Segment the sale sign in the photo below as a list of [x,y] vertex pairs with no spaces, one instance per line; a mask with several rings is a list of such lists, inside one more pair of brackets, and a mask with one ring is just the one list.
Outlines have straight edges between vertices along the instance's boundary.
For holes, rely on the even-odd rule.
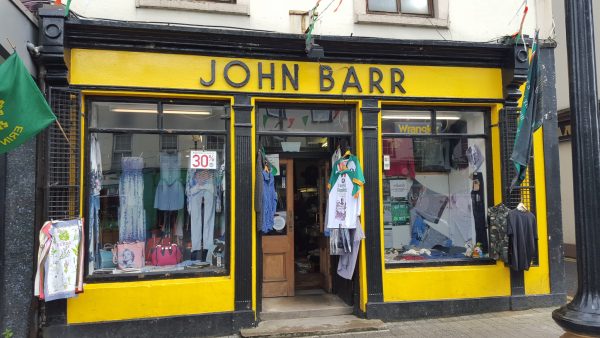
[[190,169],[217,169],[217,151],[204,151],[192,150],[190,153]]

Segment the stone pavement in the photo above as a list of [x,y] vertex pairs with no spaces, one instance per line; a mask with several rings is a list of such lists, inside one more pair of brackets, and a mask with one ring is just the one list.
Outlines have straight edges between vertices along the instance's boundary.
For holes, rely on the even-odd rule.
[[[561,337],[566,333],[552,320],[551,313],[555,308],[542,308],[522,311],[512,311],[482,314],[478,315],[464,316],[401,322],[387,323],[390,331],[387,337],[471,337],[475,338],[494,337]],[[362,337],[371,337],[369,334]]]
[[317,337],[364,337],[368,338],[383,337],[416,337],[420,338],[437,337],[499,338],[508,337],[530,338],[547,337],[576,337],[567,334],[552,320],[551,313],[555,308],[532,309],[523,311],[513,311],[490,313],[475,315],[396,322],[387,322],[387,331],[360,332],[331,335],[313,336]]

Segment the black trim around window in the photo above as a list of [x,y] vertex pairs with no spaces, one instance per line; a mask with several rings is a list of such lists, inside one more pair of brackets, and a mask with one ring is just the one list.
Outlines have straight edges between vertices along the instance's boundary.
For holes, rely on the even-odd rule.
[[[403,110],[407,112],[431,112],[431,116],[432,134],[426,134],[381,133],[381,139],[388,138],[463,138],[484,140],[485,146],[486,182],[484,182],[484,191],[488,207],[494,206],[494,186],[491,132],[491,109],[488,107],[476,107],[428,106],[383,105],[381,109],[381,117],[386,110]],[[438,134],[435,127],[436,119],[436,111],[464,113],[472,112],[481,113],[484,119],[484,125],[483,134]],[[480,258],[478,259],[466,258],[464,259],[415,261],[402,263],[386,262],[384,261],[385,269],[393,269],[418,267],[459,266],[482,265],[493,265],[497,262],[490,258]],[[382,219],[380,223],[383,231],[385,226]],[[384,243],[382,243],[382,252],[385,253]],[[487,232],[489,244],[489,231],[488,234]]]
[[[226,163],[224,179],[228,188],[232,186],[231,169],[231,147],[229,122],[230,118],[231,104],[230,100],[200,100],[161,98],[147,98],[112,96],[87,96],[84,103],[86,113],[82,116],[85,121],[85,127],[83,136],[85,141],[83,171],[84,183],[83,214],[86,219],[89,214],[89,203],[90,183],[88,178],[89,172],[90,151],[89,146],[91,133],[109,133],[175,135],[201,134],[206,135],[221,136],[225,138],[224,148]],[[227,208],[225,216],[225,253],[223,258],[224,272],[218,272],[200,269],[192,271],[181,270],[140,273],[106,274],[89,274],[89,243],[87,224],[85,230],[84,281],[88,283],[118,282],[203,277],[228,276],[231,272],[231,233],[232,229],[231,220],[233,211],[231,207],[231,190],[226,192],[226,198],[223,202],[227,201]],[[92,105],[96,102],[141,103],[157,104],[157,129],[130,128],[90,128]],[[163,104],[191,105],[214,106],[224,107],[223,124],[223,130],[171,129],[162,129]]]

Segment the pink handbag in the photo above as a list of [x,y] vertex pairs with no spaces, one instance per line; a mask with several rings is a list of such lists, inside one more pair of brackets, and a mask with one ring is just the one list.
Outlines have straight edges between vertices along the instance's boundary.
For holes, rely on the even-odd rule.
[[113,251],[113,262],[117,265],[119,269],[129,269],[127,268],[139,269],[143,267],[145,262],[144,253],[145,243],[141,241],[135,241],[137,242],[124,243],[120,243],[115,245]]
[[167,245],[158,245],[151,250],[151,259],[152,265],[159,266],[171,265],[175,265],[181,262],[182,257],[182,253],[177,244],[171,244]]

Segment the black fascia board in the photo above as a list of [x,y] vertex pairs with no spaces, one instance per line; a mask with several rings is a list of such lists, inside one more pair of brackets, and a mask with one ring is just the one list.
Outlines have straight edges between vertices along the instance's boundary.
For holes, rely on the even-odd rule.
[[[168,24],[157,24],[123,21],[88,19],[82,19],[71,16],[65,23],[65,47],[72,48],[105,49],[237,57],[307,61],[304,36],[299,34],[289,34],[260,31],[202,27]],[[315,41],[325,49],[325,57],[321,58],[320,62],[337,62],[387,64],[465,66],[500,68],[512,60],[512,44],[427,40],[406,40],[351,36],[315,36]]]

